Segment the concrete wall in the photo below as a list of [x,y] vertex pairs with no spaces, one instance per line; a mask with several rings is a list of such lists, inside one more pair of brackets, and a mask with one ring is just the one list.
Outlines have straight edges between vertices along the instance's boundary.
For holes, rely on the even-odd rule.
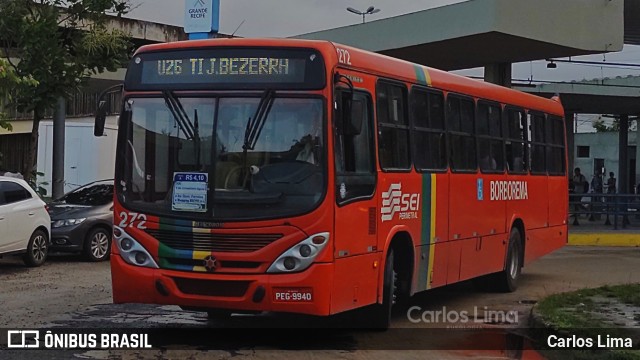
[[[107,119],[104,137],[98,138],[94,137],[93,132],[94,120],[90,118],[68,120],[66,124],[65,139],[65,185],[64,189],[65,193],[85,184],[95,181],[114,178],[117,131],[117,117],[112,116]],[[52,152],[53,126],[52,121],[44,121],[40,123],[38,153],[37,161],[38,165],[38,172],[44,173],[44,177],[39,179],[40,182],[48,182],[44,187],[49,195],[51,194],[52,162]]]
[[[575,135],[575,147],[574,151],[575,157],[575,167],[581,168],[581,172],[590,182],[593,177],[594,171],[594,159],[604,159],[604,163],[607,179],[609,172],[614,172],[617,179],[618,178],[619,162],[619,151],[618,147],[619,139],[619,134],[616,132],[607,132],[603,133],[580,133]],[[640,180],[640,166],[636,152],[629,152],[629,161],[635,160],[636,164],[636,174],[632,174],[635,179],[630,185],[634,187]],[[582,158],[578,157],[577,146],[589,146],[590,153],[588,158]],[[629,132],[629,147],[633,146],[637,146],[637,132]]]

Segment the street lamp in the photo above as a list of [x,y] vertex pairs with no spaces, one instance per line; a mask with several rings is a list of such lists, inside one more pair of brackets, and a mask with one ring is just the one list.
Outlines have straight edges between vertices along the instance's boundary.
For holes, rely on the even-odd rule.
[[374,14],[380,12],[381,10],[374,7],[375,6],[371,6],[365,11],[360,11],[355,9],[351,7],[348,7],[347,10],[348,11],[357,15],[362,15],[363,23],[364,25],[366,15]]

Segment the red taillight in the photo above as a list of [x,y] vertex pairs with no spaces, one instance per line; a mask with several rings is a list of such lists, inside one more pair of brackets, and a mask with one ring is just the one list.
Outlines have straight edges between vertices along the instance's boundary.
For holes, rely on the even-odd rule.
[[47,212],[50,213],[50,209],[48,205],[44,204],[46,205],[44,207]]

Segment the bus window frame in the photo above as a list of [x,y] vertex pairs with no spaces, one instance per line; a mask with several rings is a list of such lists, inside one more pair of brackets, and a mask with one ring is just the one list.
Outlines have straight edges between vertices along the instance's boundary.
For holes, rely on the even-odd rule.
[[[527,118],[529,130],[529,162],[530,174],[534,176],[548,176],[549,174],[548,168],[547,153],[546,133],[547,129],[547,114],[543,112],[535,110],[527,110]],[[532,166],[533,162],[533,146],[542,146],[544,149],[544,171],[535,171]],[[535,117],[541,117],[543,120],[543,142],[535,141],[535,127],[533,119]]]
[[[475,127],[477,154],[478,169],[483,174],[504,174],[508,168],[506,158],[506,142],[504,120],[504,109],[501,103],[494,101],[482,99],[478,99],[476,103]],[[500,140],[502,144],[502,170],[483,170],[481,165],[480,152],[480,139],[492,141]],[[499,129],[500,127],[500,136],[498,137],[490,135],[479,134],[478,129],[478,122],[480,105],[486,105],[496,107],[498,108],[500,112],[499,116],[500,120]]]
[[[478,173],[479,167],[478,161],[476,131],[476,100],[474,97],[450,91],[445,93],[445,125],[447,136],[447,148],[448,166],[452,173],[471,174]],[[473,117],[473,129],[471,133],[456,131],[452,131],[451,127],[449,105],[449,97],[457,98],[460,100],[470,100],[473,104],[473,109],[472,113]],[[475,156],[476,160],[475,169],[456,169],[453,165],[453,147],[452,136],[467,136],[473,139],[474,143],[474,151],[476,152]]]
[[[387,78],[379,77],[376,82],[376,89],[374,108],[375,106],[376,144],[376,150],[378,165],[380,169],[383,173],[411,173],[413,169],[412,147],[411,134],[411,124],[409,110],[409,90],[404,82]],[[382,132],[382,128],[407,130],[408,134],[407,141],[409,163],[407,168],[386,168],[382,166],[380,152],[380,148]],[[395,125],[388,123],[381,123],[379,115],[379,101],[378,97],[380,86],[383,84],[402,87],[404,94],[404,102],[407,124],[406,126]]]
[[[418,173],[446,173],[449,168],[449,163],[448,144],[449,140],[447,134],[446,109],[446,99],[445,92],[439,89],[426,87],[421,85],[414,85],[410,87],[409,96],[409,109],[410,131],[410,138],[413,145],[411,147],[414,170]],[[414,135],[418,132],[427,133],[431,134],[436,133],[444,134],[445,146],[444,152],[445,160],[445,167],[440,169],[434,168],[418,168],[415,160],[417,157],[417,143],[414,138]],[[443,129],[428,128],[416,126],[416,119],[413,111],[415,107],[414,96],[416,92],[424,92],[427,96],[432,95],[437,95],[442,96],[443,102],[443,108],[442,112],[443,118]],[[430,103],[428,101],[427,106],[429,107]],[[428,114],[430,109],[428,108]]]
[[557,144],[553,143],[553,138],[551,142],[547,142],[547,148],[554,148],[562,150],[562,156],[563,170],[560,172],[553,172],[549,170],[549,166],[547,164],[547,171],[549,176],[555,176],[553,177],[562,176],[566,176],[567,172],[566,153],[566,121],[562,117],[555,115],[550,114],[546,114],[547,124],[551,124],[553,128],[553,122],[557,122],[561,123],[562,135],[562,144]]
[[[354,197],[343,201],[336,195],[336,205],[339,207],[347,206],[356,202],[367,201],[372,199],[376,196],[378,181],[378,174],[377,165],[378,161],[377,150],[376,121],[375,110],[376,106],[374,102],[374,98],[369,89],[361,88],[353,88],[354,94],[358,94],[362,95],[368,100],[369,110],[369,115],[367,119],[370,133],[370,151],[373,157],[372,169],[374,180],[373,192],[370,195]],[[338,178],[341,174],[337,168],[337,163],[335,157],[337,153],[337,143],[336,138],[338,134],[337,128],[335,123],[336,119],[335,115],[332,115],[332,122],[331,126],[332,132],[332,139],[333,157],[331,160],[333,163],[336,186],[338,185]],[[341,89],[334,89],[334,96],[336,91]],[[324,147],[328,148],[328,145]]]
[[[505,104],[503,108],[503,131],[505,135],[505,163],[507,170],[507,174],[512,175],[529,175],[531,166],[530,162],[528,134],[529,121],[526,109],[515,105]],[[523,154],[526,161],[526,168],[522,171],[515,171],[509,168],[507,155],[506,151],[507,141],[516,141],[523,144],[525,153]],[[524,132],[525,139],[518,139],[510,137],[508,115],[510,110],[511,111],[521,112],[524,116],[525,121]]]

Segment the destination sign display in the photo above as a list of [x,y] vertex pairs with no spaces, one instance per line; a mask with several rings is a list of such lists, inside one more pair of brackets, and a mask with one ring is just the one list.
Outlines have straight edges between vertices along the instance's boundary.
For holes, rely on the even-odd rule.
[[188,50],[142,54],[135,57],[129,69],[125,84],[128,90],[224,89],[249,88],[268,88],[317,89],[324,87],[325,79],[324,63],[320,55],[313,50],[299,49],[282,50],[278,49],[245,49],[214,48],[199,50]]

